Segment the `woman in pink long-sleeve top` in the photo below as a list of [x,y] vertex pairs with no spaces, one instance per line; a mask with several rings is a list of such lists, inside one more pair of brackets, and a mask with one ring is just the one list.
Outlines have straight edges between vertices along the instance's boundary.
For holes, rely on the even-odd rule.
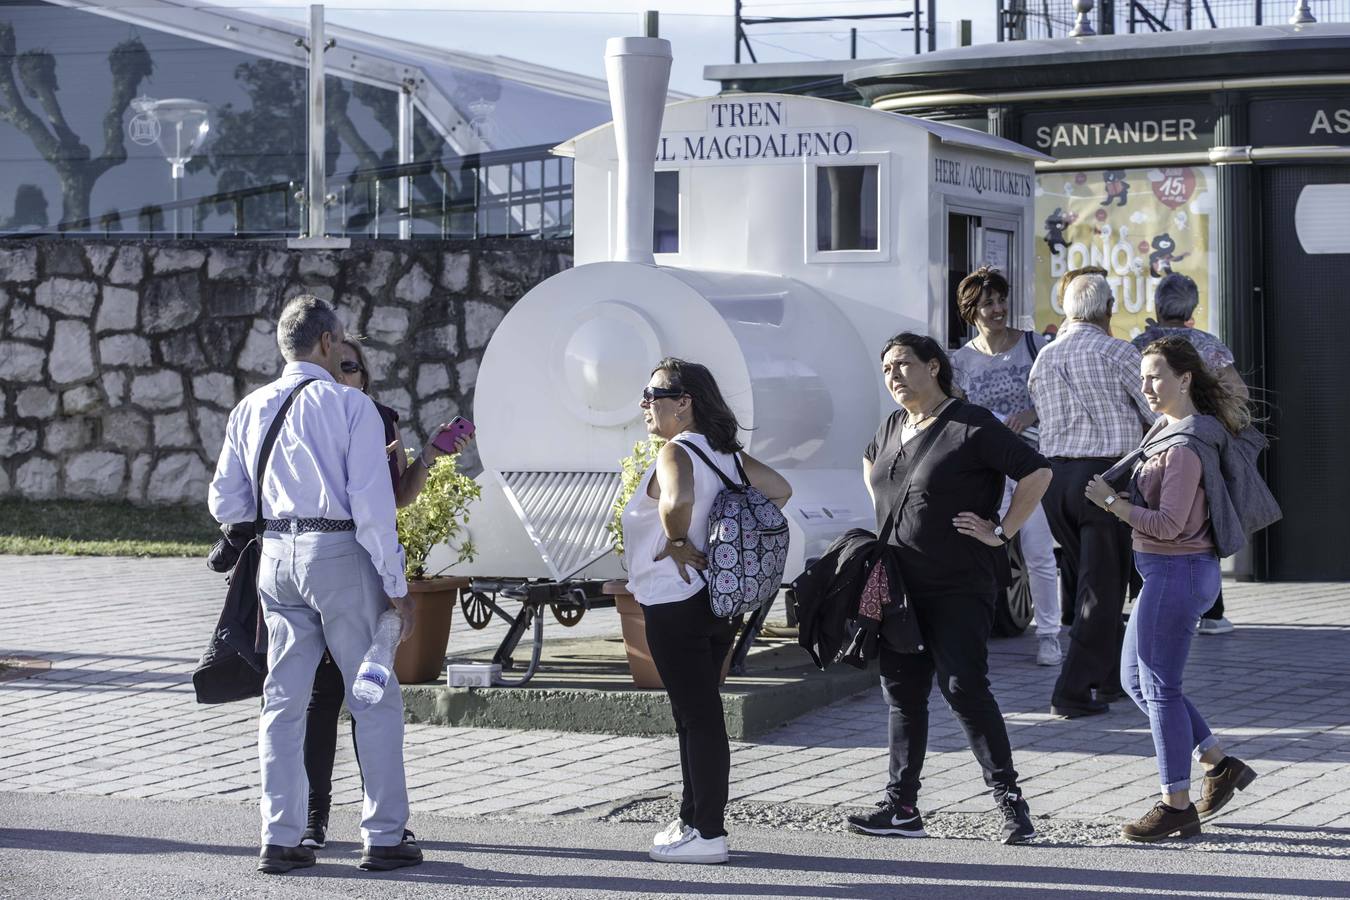
[[[1245,402],[1207,370],[1195,347],[1181,337],[1166,337],[1145,347],[1141,365],[1142,391],[1150,406],[1164,417],[1145,439],[1130,498],[1117,494],[1100,475],[1087,486],[1087,498],[1132,526],[1135,564],[1145,580],[1134,607],[1124,641],[1121,665],[1122,686],[1149,717],[1161,779],[1162,800],[1140,819],[1122,827],[1124,838],[1147,841],[1198,835],[1201,821],[1214,815],[1257,776],[1244,762],[1225,754],[1202,716],[1182,692],[1182,675],[1198,618],[1213,604],[1222,582],[1206,490],[1227,491],[1215,454],[1211,452],[1213,435],[1235,435],[1252,421]],[[1192,753],[1206,768],[1200,801],[1192,805],[1189,796]]]

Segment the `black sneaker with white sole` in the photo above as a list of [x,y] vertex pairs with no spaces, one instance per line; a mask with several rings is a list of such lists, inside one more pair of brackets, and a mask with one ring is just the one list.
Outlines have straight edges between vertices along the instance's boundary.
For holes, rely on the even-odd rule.
[[997,801],[1004,818],[1002,830],[1002,843],[1007,844],[1018,844],[1029,840],[1035,836],[1036,831],[1030,817],[1029,806],[1019,792],[1007,792]]
[[875,811],[867,814],[854,814],[846,817],[847,826],[852,830],[861,833],[879,836],[926,837],[921,816],[916,807],[896,804],[887,799],[878,803]]
[[300,842],[302,846],[312,849],[324,849],[326,845],[326,830],[328,826],[328,817],[327,813],[318,814],[311,812],[308,819],[308,823]]

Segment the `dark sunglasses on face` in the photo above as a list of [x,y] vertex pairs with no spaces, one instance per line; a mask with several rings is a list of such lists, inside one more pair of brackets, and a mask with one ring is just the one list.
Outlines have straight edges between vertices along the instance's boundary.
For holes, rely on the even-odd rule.
[[355,374],[364,371],[360,364],[354,361],[347,360],[340,362],[340,368],[343,373],[348,374]]
[[659,399],[672,398],[677,398],[684,395],[683,390],[678,388],[657,388],[645,387],[642,392],[642,401],[649,404]]

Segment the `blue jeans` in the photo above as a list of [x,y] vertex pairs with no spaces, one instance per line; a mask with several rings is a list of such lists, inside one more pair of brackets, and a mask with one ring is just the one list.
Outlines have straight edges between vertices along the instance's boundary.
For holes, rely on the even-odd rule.
[[1135,551],[1136,564],[1144,584],[1133,609],[1123,643],[1121,663],[1122,685],[1137,705],[1149,716],[1163,793],[1175,793],[1189,790],[1192,752],[1197,758],[1217,742],[1205,720],[1182,692],[1183,672],[1199,617],[1216,601],[1221,584],[1219,559],[1211,553],[1170,556]]

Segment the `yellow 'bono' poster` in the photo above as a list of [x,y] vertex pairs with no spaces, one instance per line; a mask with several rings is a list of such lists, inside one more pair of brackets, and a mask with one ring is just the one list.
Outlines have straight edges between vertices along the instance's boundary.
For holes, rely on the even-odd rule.
[[1065,272],[1091,264],[1106,269],[1116,302],[1111,331],[1118,337],[1129,339],[1144,331],[1146,319],[1155,318],[1153,296],[1160,279],[1171,271],[1187,275],[1196,281],[1201,299],[1193,320],[1195,328],[1209,329],[1216,238],[1214,216],[1213,167],[1175,167],[1041,173],[1037,176],[1036,214],[1041,226],[1036,242],[1035,315],[1037,330],[1054,333],[1064,317],[1058,301],[1058,285]]

